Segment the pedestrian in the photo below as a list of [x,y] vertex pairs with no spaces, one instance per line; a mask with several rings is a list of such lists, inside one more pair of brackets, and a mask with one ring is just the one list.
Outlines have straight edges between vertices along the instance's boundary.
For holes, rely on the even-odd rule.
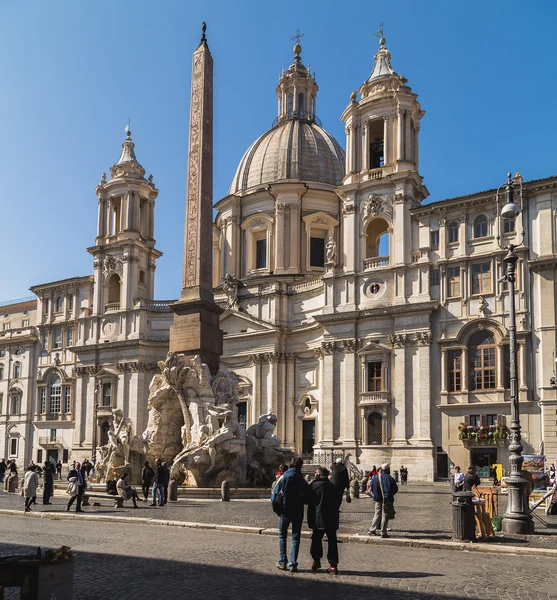
[[75,462],[74,467],[68,472],[68,481],[75,484],[75,494],[70,494],[71,496],[66,509],[69,512],[74,501],[77,500],[76,505],[76,513],[84,512],[81,507],[82,499],[86,489],[86,469],[79,462]]
[[38,475],[34,467],[30,465],[26,470],[23,485],[23,494],[25,498],[25,507],[24,512],[30,512],[31,510],[30,506],[33,502],[34,497],[36,500],[36,494],[39,481]]
[[[302,526],[304,514],[304,503],[309,484],[305,480],[301,471],[304,462],[300,457],[290,463],[288,469],[279,480],[272,493],[271,498],[273,509],[279,517],[279,558],[275,566],[281,570],[289,569],[291,573],[298,571],[298,558]],[[287,564],[286,548],[288,529],[292,525],[292,536],[290,560]]]
[[478,492],[477,487],[480,485],[481,481],[479,477],[476,473],[476,467],[470,465],[468,471],[464,477],[463,482],[463,491],[468,491],[466,492],[474,491]]
[[4,458],[0,461],[0,483],[1,485],[4,481],[5,474],[7,469],[7,465]]
[[[344,463],[343,459],[339,457],[335,460],[335,464],[333,465],[331,477],[330,481],[337,490],[338,506],[340,509],[345,491],[349,491],[350,483],[348,471]],[[347,493],[346,498],[347,502],[350,502],[350,495]]]
[[497,469],[496,464],[493,464],[491,468],[491,475],[493,479],[493,484],[494,488],[496,485],[497,487],[498,481]]
[[50,499],[53,495],[54,483],[54,470],[53,466],[49,461],[45,461],[43,471],[43,505],[51,505]]
[[381,466],[378,472],[373,478],[371,484],[371,489],[372,495],[375,505],[375,511],[371,527],[369,531],[369,535],[376,535],[380,532],[382,538],[388,538],[387,530],[389,521],[393,519],[395,515],[394,504],[394,496],[398,491],[398,487],[396,482],[390,474],[390,464],[386,463]]
[[56,465],[56,472],[58,476],[58,480],[61,480],[62,478],[62,464],[60,460],[59,459]]
[[152,484],[155,475],[153,470],[150,466],[148,461],[145,461],[143,470],[142,471],[142,490],[145,500],[147,500],[149,494],[149,490]]
[[138,495],[136,490],[128,483],[127,478],[127,472],[121,472],[120,476],[116,485],[117,492],[123,499],[125,501],[131,498],[133,502],[133,508],[139,508],[137,504],[137,500],[143,501]]
[[370,478],[370,479],[377,474],[377,472],[376,465],[373,465],[371,470],[368,474],[368,478]]
[[165,470],[162,464],[161,459],[156,459],[155,464],[155,474],[153,482],[152,495],[152,502],[150,506],[157,506],[157,497],[159,506],[164,506],[164,490]]
[[17,465],[15,459],[13,459],[9,462],[8,469],[8,475],[6,479],[5,485],[5,489],[9,492],[10,490],[15,491],[18,486],[18,480],[19,478],[17,469]]
[[401,465],[400,470],[400,477],[401,485],[407,485],[408,469]]
[[339,527],[338,488],[328,479],[329,473],[325,467],[318,467],[314,481],[310,484],[308,494],[308,513],[307,517],[308,525],[312,531],[310,553],[313,559],[311,570],[315,572],[321,568],[321,559],[323,555],[323,535],[327,536],[328,545],[327,558],[329,565],[327,572],[337,575],[339,558],[338,554],[337,531]]
[[463,491],[464,475],[461,471],[460,466],[455,466],[455,471],[453,477],[453,490],[454,492],[458,492]]
[[162,467],[164,468],[163,491],[163,504],[166,505],[168,500],[168,490],[170,479],[170,470],[167,466],[166,462],[162,462]]

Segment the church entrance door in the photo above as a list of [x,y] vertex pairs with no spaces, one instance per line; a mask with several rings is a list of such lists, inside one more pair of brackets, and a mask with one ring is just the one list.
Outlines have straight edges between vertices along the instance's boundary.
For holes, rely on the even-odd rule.
[[307,455],[313,454],[313,447],[315,443],[315,420],[302,420],[302,454]]

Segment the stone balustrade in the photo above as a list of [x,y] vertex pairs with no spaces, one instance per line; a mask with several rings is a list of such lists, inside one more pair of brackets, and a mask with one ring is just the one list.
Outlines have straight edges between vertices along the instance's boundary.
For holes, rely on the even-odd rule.
[[390,403],[390,391],[371,391],[369,392],[361,392],[359,395],[359,405],[386,404]]
[[390,265],[390,259],[387,255],[387,257],[376,257],[368,258],[364,259],[364,266],[365,270],[369,270],[381,268],[388,268]]

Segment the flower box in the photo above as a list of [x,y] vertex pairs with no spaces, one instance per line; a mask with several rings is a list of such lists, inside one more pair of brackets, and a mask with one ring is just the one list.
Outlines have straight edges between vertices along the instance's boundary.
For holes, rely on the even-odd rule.
[[505,440],[509,438],[509,429],[505,424],[489,425],[484,425],[478,426],[462,423],[458,426],[459,434],[459,439],[464,442],[471,443],[478,445],[497,445]]

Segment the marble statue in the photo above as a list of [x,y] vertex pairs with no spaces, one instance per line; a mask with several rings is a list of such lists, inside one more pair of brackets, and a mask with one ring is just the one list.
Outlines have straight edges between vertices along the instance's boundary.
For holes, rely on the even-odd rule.
[[329,237],[329,239],[326,245],[326,263],[334,266],[336,263],[336,243],[333,237]]
[[260,416],[257,424],[250,426],[247,431],[247,435],[253,436],[260,439],[263,439],[267,437],[271,437],[275,429],[277,421],[276,415],[272,411],[268,413]]
[[124,417],[124,414],[122,410],[117,408],[112,411],[113,418],[110,430],[108,431],[108,435],[111,452],[114,454],[120,454],[124,459],[124,465],[129,465],[130,442],[131,432],[131,426]]
[[223,285],[223,289],[228,295],[228,299],[226,309],[234,309],[239,310],[238,297],[238,292],[241,282],[237,277],[231,274],[227,273],[224,278]]

